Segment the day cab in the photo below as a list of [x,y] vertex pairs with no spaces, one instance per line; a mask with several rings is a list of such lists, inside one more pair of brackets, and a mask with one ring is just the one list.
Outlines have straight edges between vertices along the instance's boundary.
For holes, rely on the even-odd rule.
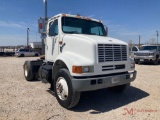
[[[56,97],[60,105],[68,109],[76,106],[79,100],[82,91],[89,91],[101,89],[108,88],[113,91],[118,92],[122,92],[131,82],[135,80],[136,76],[135,65],[134,61],[129,56],[128,44],[120,40],[114,38],[108,37],[108,32],[107,27],[104,26],[100,20],[93,19],[77,15],[59,14],[53,17],[52,17],[46,21],[45,19],[41,18],[39,20],[39,31],[42,35],[42,39],[44,39],[45,47],[45,60],[40,60],[26,61],[24,65],[24,73],[26,80],[30,81],[35,79],[39,79],[43,81],[47,81],[51,84],[51,88],[55,94]],[[44,27],[46,23],[47,27]]]

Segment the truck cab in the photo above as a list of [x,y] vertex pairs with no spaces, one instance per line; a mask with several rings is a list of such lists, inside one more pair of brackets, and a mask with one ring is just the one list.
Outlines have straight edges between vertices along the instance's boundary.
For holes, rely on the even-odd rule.
[[[131,82],[135,80],[136,76],[135,65],[134,61],[129,57],[129,53],[128,44],[120,40],[113,38],[107,36],[108,32],[106,28],[102,23],[102,21],[85,17],[79,15],[59,14],[47,20],[47,23],[43,18],[39,19],[39,29],[40,33],[45,34],[44,40],[45,46],[45,60],[30,61],[26,61],[24,65],[24,73],[26,80],[30,81],[35,79],[35,75],[38,79],[47,81],[51,84],[51,88],[55,93],[57,99],[60,105],[68,109],[73,107],[77,105],[80,98],[80,93],[83,91],[88,91],[109,88],[113,91],[118,92],[122,92]],[[46,24],[46,31],[43,26]]]

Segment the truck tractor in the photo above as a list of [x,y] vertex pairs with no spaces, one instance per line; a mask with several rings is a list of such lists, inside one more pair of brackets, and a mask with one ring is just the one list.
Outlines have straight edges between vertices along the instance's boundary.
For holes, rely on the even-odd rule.
[[108,29],[102,23],[102,21],[78,15],[62,14],[58,14],[46,20],[45,18],[39,18],[39,31],[42,35],[42,39],[44,39],[45,49],[45,59],[33,60],[29,61],[25,61],[23,68],[24,68],[24,76],[27,81],[31,81],[37,79],[44,81],[46,81],[51,84],[51,89],[55,94],[55,96],[60,105],[65,108],[68,109],[75,107],[78,103],[81,95],[81,92],[85,91],[89,91],[107,88],[115,92],[122,92],[126,87],[130,85],[130,82],[134,81],[136,77],[136,73],[134,60],[129,57],[129,51],[128,44],[124,42],[114,38],[108,37]]

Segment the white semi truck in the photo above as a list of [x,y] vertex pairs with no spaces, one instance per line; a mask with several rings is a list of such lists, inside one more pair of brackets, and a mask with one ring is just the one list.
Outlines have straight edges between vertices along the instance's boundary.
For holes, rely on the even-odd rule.
[[37,79],[44,81],[48,81],[51,85],[51,89],[55,94],[57,100],[61,106],[68,109],[73,107],[77,105],[82,91],[89,91],[101,89],[108,88],[116,92],[122,92],[131,82],[135,80],[136,76],[135,65],[134,61],[129,57],[129,53],[128,44],[124,42],[114,38],[108,37],[108,30],[104,26],[101,21],[94,19],[89,18],[78,15],[59,14],[47,20],[42,18],[39,19],[39,32],[42,33],[45,45],[45,60],[39,60],[25,61],[23,68],[24,68],[24,75],[27,81],[31,81]]

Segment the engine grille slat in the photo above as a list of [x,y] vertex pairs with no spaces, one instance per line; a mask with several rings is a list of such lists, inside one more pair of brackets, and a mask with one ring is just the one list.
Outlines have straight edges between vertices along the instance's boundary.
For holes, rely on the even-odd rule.
[[98,44],[98,61],[101,62],[116,61],[127,61],[127,47],[126,45],[122,45],[108,44]]

